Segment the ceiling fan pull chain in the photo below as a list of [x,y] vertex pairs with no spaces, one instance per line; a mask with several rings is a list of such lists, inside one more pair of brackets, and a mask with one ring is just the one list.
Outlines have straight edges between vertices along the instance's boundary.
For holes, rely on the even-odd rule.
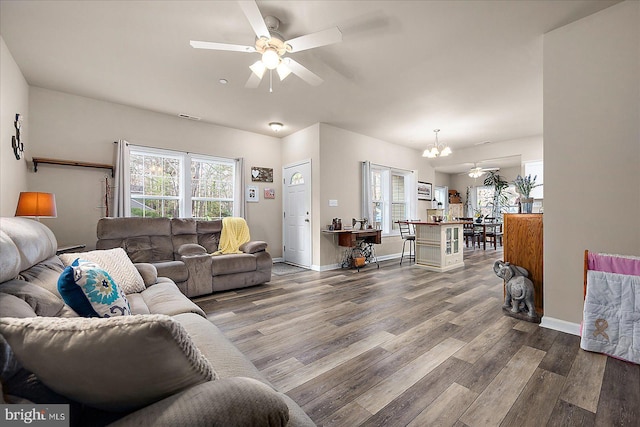
[[270,91],[271,94],[273,92],[272,85],[272,78],[273,70],[269,70],[270,87],[269,91]]

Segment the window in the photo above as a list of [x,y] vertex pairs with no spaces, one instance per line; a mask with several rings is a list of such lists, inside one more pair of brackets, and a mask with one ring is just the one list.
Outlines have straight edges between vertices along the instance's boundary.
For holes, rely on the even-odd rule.
[[299,185],[304,184],[304,179],[303,175],[299,172],[295,172],[292,176],[290,180],[290,184],[293,185]]
[[[476,210],[479,210],[481,215],[490,217],[493,215],[494,197],[494,186],[478,186],[476,189]],[[503,191],[507,198],[506,204],[502,205],[501,212],[504,213],[517,213],[518,211],[516,200],[518,196],[513,185],[510,185]],[[476,212],[474,209],[474,215]]]
[[226,217],[234,215],[234,197],[235,163],[227,162],[214,161],[203,158],[193,158],[191,162],[191,216],[196,218],[209,219]]
[[132,149],[130,153],[130,180],[131,216],[148,217],[181,217],[180,203],[182,192],[182,176],[183,162],[181,158],[177,156],[155,152],[139,152]]
[[[524,164],[525,175],[531,175],[532,177],[536,176],[536,184],[543,184],[544,180],[544,176],[543,161],[536,161],[534,162],[528,162]],[[543,199],[543,185],[534,188],[530,193],[530,197],[537,199]]]
[[398,234],[399,232],[397,221],[411,219],[414,207],[412,201],[415,196],[414,193],[413,176],[412,172],[396,170],[384,167],[371,165],[371,202],[373,206],[373,226],[382,229],[384,234]]
[[206,219],[214,219],[235,215],[236,206],[236,161],[204,156],[197,156],[186,153],[130,146],[129,196],[131,205],[130,215],[140,217],[190,217]]

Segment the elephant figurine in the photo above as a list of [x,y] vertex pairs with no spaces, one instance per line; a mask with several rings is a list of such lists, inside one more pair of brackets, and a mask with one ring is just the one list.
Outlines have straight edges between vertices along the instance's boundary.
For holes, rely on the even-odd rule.
[[532,282],[528,277],[528,271],[520,266],[512,265],[508,262],[504,262],[500,260],[494,263],[493,270],[497,276],[505,280],[506,295],[505,298],[504,308],[511,308],[511,313],[518,313],[526,310],[529,317],[533,318],[537,318],[538,316],[535,310],[534,299],[534,287]]

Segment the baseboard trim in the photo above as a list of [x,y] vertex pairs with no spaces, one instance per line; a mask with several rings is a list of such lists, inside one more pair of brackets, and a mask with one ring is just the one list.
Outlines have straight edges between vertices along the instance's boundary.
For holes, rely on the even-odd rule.
[[278,258],[272,258],[273,263],[279,263],[284,262],[284,258],[280,257],[276,257]]
[[580,324],[575,323],[549,317],[549,316],[544,315],[539,326],[543,327],[574,335],[580,336]]

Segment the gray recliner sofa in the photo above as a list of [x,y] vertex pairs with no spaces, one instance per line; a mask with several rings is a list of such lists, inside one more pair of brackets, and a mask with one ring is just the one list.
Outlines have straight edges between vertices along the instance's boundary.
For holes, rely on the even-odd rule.
[[267,243],[262,241],[251,241],[241,246],[242,254],[210,255],[218,250],[222,226],[222,219],[209,221],[177,218],[103,218],[98,221],[96,249],[110,249],[122,246],[133,262],[152,263],[158,271],[158,275],[172,279],[186,296],[195,297],[221,291],[262,284],[270,281],[273,263],[271,255],[267,251]]
[[[45,382],[23,367],[26,361],[21,361],[8,343],[8,336],[0,334],[0,404],[70,404],[71,426],[147,426],[186,427],[263,425],[268,426],[314,426],[313,422],[292,399],[274,389],[256,368],[223,334],[206,316],[202,309],[184,295],[170,279],[158,276],[152,264],[135,264],[144,282],[143,290],[126,294],[133,317],[151,318],[163,315],[180,324],[198,350],[216,372],[217,378],[186,387],[143,407],[124,411],[110,411],[79,403],[55,390],[55,386]],[[0,218],[0,325],[41,319],[40,328],[66,319],[73,321],[109,322],[116,319],[82,318],[64,302],[57,289],[58,279],[64,268],[61,258],[56,255],[57,243],[55,235],[44,225],[29,218]],[[171,357],[165,353],[145,353],[144,344],[137,348],[135,343],[121,344],[117,342],[109,348],[120,349],[123,359],[134,358],[137,352],[149,369]],[[46,330],[41,344],[33,340],[19,340],[16,345],[43,345],[43,350],[30,352],[29,359],[38,358],[42,364],[51,364],[51,353],[45,350],[57,342],[53,332]],[[87,348],[100,346],[78,331],[71,340],[59,343],[65,359],[73,352],[82,354]],[[77,363],[88,364],[93,373],[109,362],[104,354],[102,358],[82,358]],[[130,377],[120,371],[109,371],[109,382],[125,388]],[[117,326],[104,333],[126,341],[130,330]],[[81,375],[68,375],[65,384],[89,384],[92,379]],[[145,388],[155,387],[165,381],[162,375],[151,376]],[[161,333],[150,338],[162,340]],[[53,369],[65,368],[53,363]],[[178,362],[171,358],[172,368]],[[108,386],[101,382],[100,389]]]

